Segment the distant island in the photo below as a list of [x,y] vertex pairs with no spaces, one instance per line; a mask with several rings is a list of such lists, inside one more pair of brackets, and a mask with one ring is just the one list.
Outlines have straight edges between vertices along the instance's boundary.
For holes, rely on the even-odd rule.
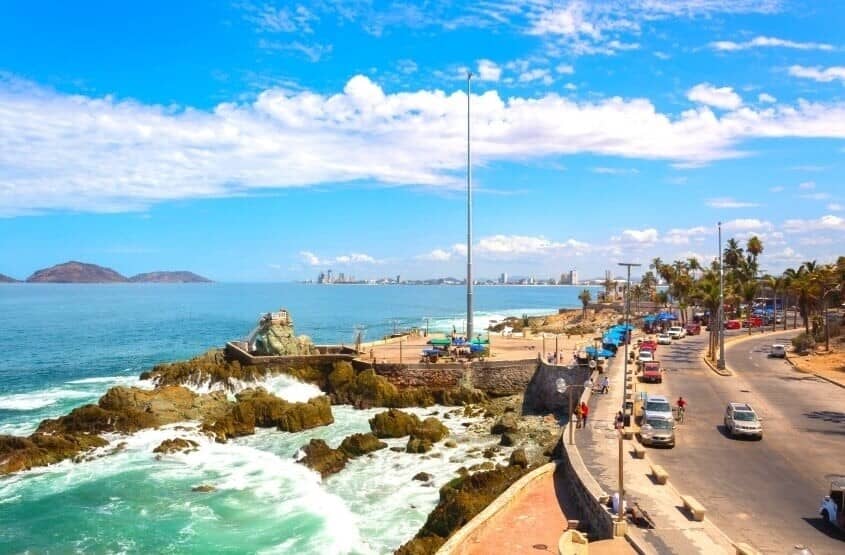
[[0,274],[0,283],[17,283],[20,281],[3,274]]
[[[38,270],[26,279],[26,283],[211,283],[209,279],[188,271],[158,271],[139,274],[128,278],[113,269],[93,264],[74,261],[70,261],[47,268]],[[13,278],[0,274],[0,282],[17,282]]]

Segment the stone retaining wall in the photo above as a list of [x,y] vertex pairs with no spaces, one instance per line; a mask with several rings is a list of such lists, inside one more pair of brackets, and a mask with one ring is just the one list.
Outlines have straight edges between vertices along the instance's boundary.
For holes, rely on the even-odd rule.
[[[583,385],[591,373],[590,369],[585,366],[572,366],[552,365],[541,361],[538,368],[527,387],[525,395],[525,409],[533,413],[568,413],[569,407],[569,394],[562,394],[557,391],[557,380],[562,379],[569,385]],[[581,389],[575,391],[574,402],[580,398]]]
[[451,363],[442,363],[428,364],[424,363],[404,364],[376,363],[375,368],[376,373],[386,378],[397,387],[425,387],[432,390],[449,390],[463,385],[476,388],[494,396],[502,396],[523,393],[537,370],[538,361],[533,359],[518,361],[478,361],[467,364]]

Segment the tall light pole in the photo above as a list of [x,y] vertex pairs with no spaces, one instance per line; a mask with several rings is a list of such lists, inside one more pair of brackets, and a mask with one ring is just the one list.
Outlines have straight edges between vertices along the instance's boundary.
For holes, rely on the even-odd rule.
[[[618,263],[618,265],[627,267],[627,282],[625,294],[625,321],[626,325],[624,346],[624,358],[623,391],[627,391],[628,355],[628,348],[630,329],[630,293],[631,267],[640,267],[642,264],[632,263]],[[617,513],[617,520],[621,523],[624,518],[623,503],[624,505],[623,454],[623,435],[620,429],[618,438],[619,444],[619,464],[618,473],[619,503]],[[623,394],[622,409],[623,415],[627,414],[626,398],[627,394]]]
[[719,351],[719,357],[717,363],[717,368],[721,369],[725,369],[724,340],[724,280],[723,257],[721,233],[721,227],[722,223],[718,221],[718,238],[719,260],[719,294],[718,325]]
[[473,289],[472,266],[472,199],[471,176],[471,157],[470,134],[470,120],[471,84],[472,72],[467,72],[467,323],[466,336],[469,341],[472,341],[473,327]]

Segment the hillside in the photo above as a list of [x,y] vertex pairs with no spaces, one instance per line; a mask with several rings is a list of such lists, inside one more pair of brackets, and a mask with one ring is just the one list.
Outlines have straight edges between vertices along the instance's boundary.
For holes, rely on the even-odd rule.
[[112,269],[96,265],[74,261],[64,263],[36,271],[25,281],[29,283],[113,283],[126,282],[127,278]]
[[129,278],[129,282],[158,283],[210,283],[213,281],[189,271],[158,271],[138,274]]
[[19,281],[15,279],[3,274],[0,274],[0,283],[16,283]]

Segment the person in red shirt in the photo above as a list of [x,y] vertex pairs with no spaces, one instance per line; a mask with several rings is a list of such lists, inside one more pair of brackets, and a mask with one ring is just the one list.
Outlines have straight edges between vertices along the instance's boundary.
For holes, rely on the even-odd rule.
[[582,423],[583,427],[586,427],[587,424],[587,420],[589,412],[589,408],[585,402],[582,402],[580,407]]

